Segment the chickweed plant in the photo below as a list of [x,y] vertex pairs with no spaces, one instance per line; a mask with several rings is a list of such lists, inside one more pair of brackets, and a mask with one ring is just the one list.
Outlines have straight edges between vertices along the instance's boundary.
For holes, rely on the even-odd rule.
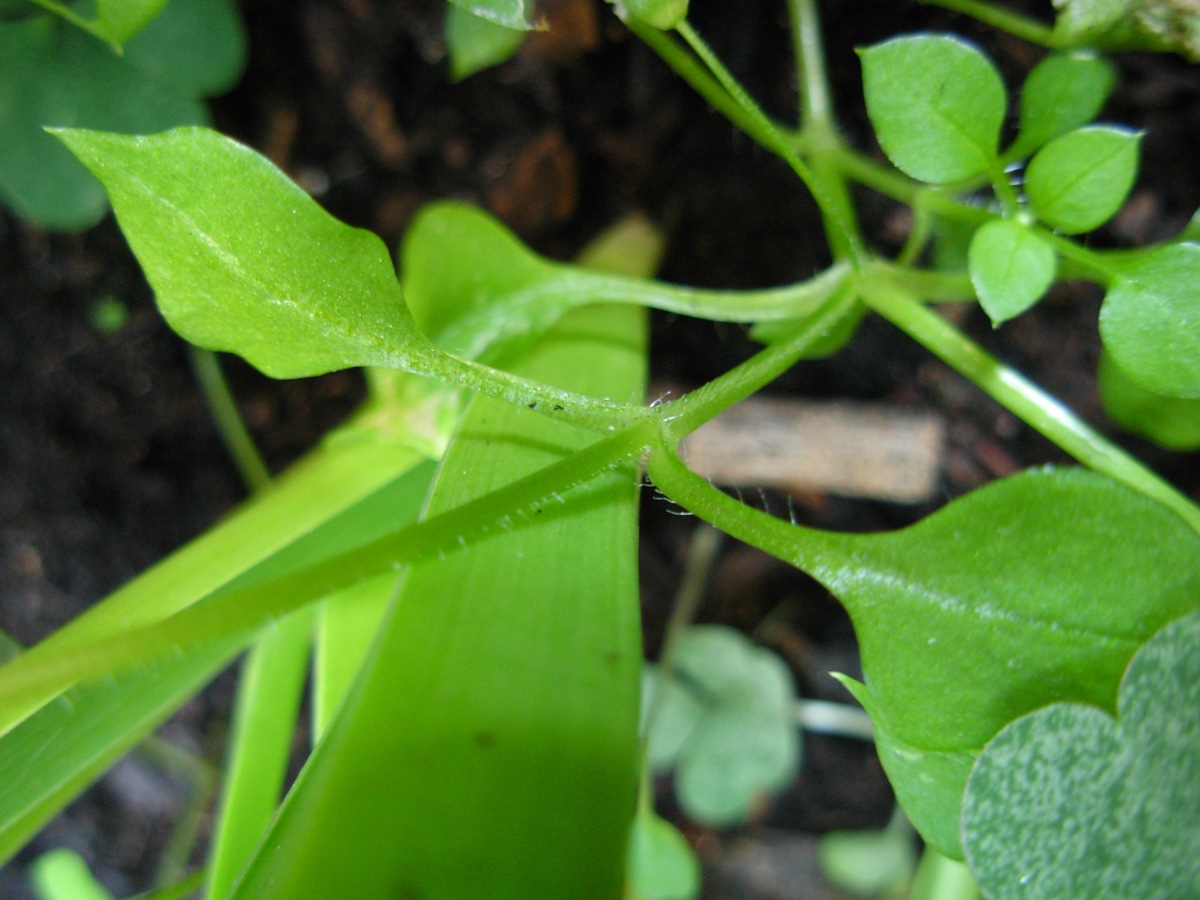
[[[366,366],[372,393],[361,413],[235,515],[0,669],[0,852],[10,856],[58,809],[239,654],[247,651],[211,857],[192,879],[212,898],[585,898],[686,895],[645,873],[662,826],[638,799],[641,766],[636,514],[642,480],[710,525],[808,572],[845,604],[860,640],[864,681],[838,676],[871,715],[878,751],[904,811],[924,840],[930,861],[970,873],[959,893],[926,886],[924,895],[1009,897],[1200,897],[1200,654],[1200,507],[1027,379],[979,348],[933,305],[978,302],[997,326],[1031,308],[1057,280],[1086,279],[1105,291],[1098,324],[1114,403],[1149,432],[1185,433],[1200,401],[1200,245],[1190,236],[1135,250],[1099,250],[1079,239],[1117,213],[1138,175],[1140,133],[1096,119],[1114,83],[1114,67],[1093,49],[1108,32],[1078,25],[1081,5],[1063,3],[1063,23],[1052,29],[988,3],[942,3],[1052,49],[1013,93],[981,50],[952,33],[905,34],[860,50],[866,109],[886,161],[845,142],[829,95],[815,0],[789,0],[799,77],[799,126],[771,121],[686,20],[686,0],[625,0],[615,13],[721,113],[786,164],[820,207],[831,264],[808,281],[760,291],[709,291],[653,281],[642,264],[606,243],[575,265],[541,259],[482,211],[443,202],[421,212],[404,241],[398,272],[379,238],[336,221],[259,154],[201,127],[137,136],[65,128],[54,133],[101,182],[170,326],[200,347],[236,353],[277,379]],[[1003,477],[899,532],[847,535],[795,525],[743,504],[687,469],[679,446],[694,429],[810,357],[835,353],[866,315],[882,316],[1079,462]],[[645,406],[645,309],[750,325],[764,348],[711,382],[673,401]],[[894,259],[882,256],[865,241],[849,187],[857,183],[912,207],[912,236]],[[310,652],[314,745],[299,776],[279,801]],[[475,0],[467,11],[510,29],[528,26],[521,0]],[[1017,112],[1016,138],[1000,146],[1010,106]],[[966,254],[933,252],[958,241]]]

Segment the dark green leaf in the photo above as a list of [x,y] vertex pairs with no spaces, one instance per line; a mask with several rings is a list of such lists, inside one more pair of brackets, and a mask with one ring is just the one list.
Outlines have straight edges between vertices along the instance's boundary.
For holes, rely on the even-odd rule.
[[1121,684],[1116,722],[1110,716],[1111,702],[1102,709],[1073,703],[1056,704],[1033,712],[1006,726],[984,749],[970,777],[963,809],[964,844],[970,866],[988,897],[1051,900],[1070,897],[1142,897],[1179,898],[1200,896],[1200,704],[1196,703],[1200,674],[1200,615],[1192,614],[1167,625],[1136,653]]
[[1136,178],[1141,136],[1136,132],[1111,126],[1089,126],[1060,136],[1043,147],[1031,160],[1025,173],[1025,189],[1032,208],[1039,219],[1060,232],[1074,234],[1090,231],[1107,221],[1121,208]]
[[867,110],[882,149],[899,169],[920,180],[938,184],[961,181],[990,171],[996,164],[998,139],[1006,110],[1006,94],[1001,78],[989,60],[977,48],[953,36],[923,34],[899,37],[860,51]]
[[481,17],[457,5],[449,5],[445,26],[446,39],[452,78],[460,80],[485,69],[501,64],[515,55],[523,42],[525,33],[524,29],[514,29]]
[[1183,398],[1162,396],[1146,390],[1130,379],[1111,359],[1107,353],[1102,353],[1098,370],[1098,385],[1101,398],[1110,417],[1125,430],[1145,437],[1168,449],[1182,452],[1200,449],[1200,398]]
[[[361,365],[408,369],[410,360],[428,346],[404,303],[387,250],[378,237],[335,220],[269,162],[247,148],[206,129],[190,128],[144,137],[61,130],[59,136],[105,185],[121,225],[154,290],[163,315],[177,332],[200,347],[236,352],[272,377],[300,377]],[[246,203],[229,203],[234,196],[248,198]]]
[[1145,389],[1164,396],[1183,397],[1200,397],[1200,295],[1195,287],[1200,283],[1200,245],[1184,243],[1163,248],[1126,266],[1106,295],[1100,314],[1100,332],[1107,350],[1127,376]]
[[1042,238],[1020,223],[1008,220],[997,220],[984,225],[973,235],[968,256],[970,277],[982,305],[995,326],[1025,311],[1040,299],[1054,281],[1057,265],[1055,252]]
[[1107,60],[1091,51],[1080,50],[1067,53],[1053,53],[1036,66],[1025,80],[1021,93],[1018,138],[1004,155],[1011,159],[1022,159],[1051,140],[1090,122],[1099,114],[1115,83],[1116,75],[1113,65]]

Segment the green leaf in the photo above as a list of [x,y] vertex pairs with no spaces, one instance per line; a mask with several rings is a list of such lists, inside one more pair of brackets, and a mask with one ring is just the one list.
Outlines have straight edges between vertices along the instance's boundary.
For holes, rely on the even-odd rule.
[[984,309],[996,326],[1028,309],[1039,300],[1054,281],[1057,265],[1055,252],[1042,238],[1020,223],[1007,220],[997,220],[984,225],[973,235],[968,254],[968,264],[971,280]]
[[685,20],[688,12],[689,0],[619,0],[618,5],[640,20],[659,30],[671,30]]
[[[636,793],[638,673],[641,665],[637,606],[635,473],[623,468],[593,482],[562,504],[538,505],[530,517],[444,558],[414,564],[362,676],[304,770],[235,896],[299,896],[383,897],[406,893],[432,897],[618,897]],[[476,396],[442,466],[426,516],[456,507],[593,442],[591,434],[520,408]],[[515,366],[518,372],[585,391],[641,391],[641,311],[603,308],[576,312]]]
[[957,182],[991,171],[997,164],[997,145],[1006,110],[1006,93],[999,73],[980,51],[963,40],[949,35],[922,34],[899,37],[860,51],[867,111],[882,149],[897,167],[914,178],[937,184]]
[[1150,49],[1176,52],[1194,61],[1200,60],[1200,19],[1191,0],[1053,0],[1059,12],[1054,32],[1056,43],[1094,46],[1106,49]]
[[658,669],[652,685],[665,693],[648,697],[647,706],[654,718],[649,727],[650,760],[661,764],[672,761],[676,768],[676,791],[684,811],[697,821],[720,826],[742,823],[761,794],[784,787],[794,776],[800,757],[799,737],[794,720],[795,692],[789,672],[778,658],[733,630],[716,626],[698,626],[685,630],[674,648],[671,675],[665,679]]
[[862,897],[901,896],[909,886],[916,866],[916,851],[911,828],[898,810],[892,821],[885,829],[828,832],[818,839],[817,854],[822,871],[828,881],[840,890]]
[[1029,163],[1025,175],[1025,188],[1031,207],[1039,219],[1063,234],[1076,234],[1092,230],[1107,221],[1119,210],[1133,185],[1137,173],[1141,135],[1127,129],[1110,126],[1090,126],[1070,132],[1055,139],[1042,148]]
[[19,215],[48,228],[73,229],[93,226],[108,210],[102,187],[66,149],[43,130],[45,126],[100,129],[141,134],[207,120],[201,97],[226,88],[240,73],[244,57],[244,40],[237,14],[229,0],[173,0],[162,14],[128,44],[122,57],[75,28],[61,27],[47,15],[0,25],[0,118],[6,125],[0,132],[0,199]]
[[1091,51],[1081,50],[1049,55],[1034,68],[1024,82],[1020,96],[1019,129],[1017,139],[1004,155],[1009,159],[1022,159],[1051,140],[1089,123],[1099,114],[1115,84],[1116,72],[1111,62]]
[[1100,333],[1106,349],[1125,374],[1144,389],[1164,396],[1192,398],[1200,397],[1200,296],[1195,289],[1200,280],[1200,244],[1183,243],[1162,248],[1127,265],[1106,295],[1100,313]]
[[510,29],[527,30],[533,27],[529,15],[526,0],[450,0],[454,5],[471,14]]
[[1200,615],[1192,614],[1169,624],[1149,640],[1135,655],[1120,686],[1116,722],[1110,717],[1111,703],[1101,709],[1074,703],[1056,704],[1033,712],[1006,726],[984,749],[970,777],[963,809],[964,844],[969,865],[987,896],[999,898],[1132,897],[1200,897],[1200,743],[1200,705],[1196,700],[1200,679]]
[[1114,363],[1108,353],[1102,353],[1098,369],[1098,388],[1107,413],[1124,430],[1147,438],[1168,449],[1183,452],[1200,449],[1200,398],[1183,398],[1163,396],[1146,390],[1126,376],[1119,366]]
[[92,7],[94,14],[91,19],[82,14],[73,6],[51,0],[34,0],[38,5],[92,36],[109,44],[111,48],[119,52],[122,46],[141,31],[164,10],[167,0],[94,0]]
[[446,40],[452,78],[457,81],[483,70],[503,63],[515,55],[523,43],[525,31],[504,26],[492,20],[481,17],[457,5],[449,5],[445,25]]
[[[187,128],[145,137],[65,130],[56,133],[105,185],[119,221],[153,288],[164,317],[184,338],[205,348],[238,353],[265,373],[276,378],[302,377],[360,365],[407,369],[427,344],[405,306],[386,247],[376,235],[339,223],[262,156],[207,129]],[[252,202],[230,204],[232,196],[252,198]]]
[[34,861],[31,867],[31,876],[34,886],[42,900],[112,900],[112,896],[92,874],[85,860],[72,850],[59,849],[44,853]]
[[648,804],[641,804],[631,832],[627,864],[628,900],[693,900],[700,895],[701,877],[699,862],[683,835],[670,823],[657,816]]

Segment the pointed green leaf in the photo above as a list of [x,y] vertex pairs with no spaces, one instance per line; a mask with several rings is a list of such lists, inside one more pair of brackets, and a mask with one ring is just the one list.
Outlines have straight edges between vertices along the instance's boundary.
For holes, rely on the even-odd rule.
[[899,169],[919,180],[937,184],[957,182],[988,172],[996,166],[998,141],[1006,110],[1006,93],[1001,77],[989,60],[973,45],[950,35],[923,34],[896,38],[860,51],[867,111],[883,151]]
[[1126,376],[1119,366],[1114,363],[1108,353],[1102,353],[1098,369],[1098,388],[1107,413],[1124,430],[1143,436],[1168,449],[1183,452],[1200,449],[1200,398],[1184,398],[1163,396],[1146,390]]
[[1053,139],[1088,124],[1099,114],[1115,84],[1116,72],[1111,62],[1092,51],[1080,50],[1049,55],[1034,68],[1024,82],[1020,96],[1019,129],[1017,139],[1004,155],[1009,159],[1022,159]]
[[1041,238],[1019,222],[998,220],[983,225],[973,236],[968,253],[968,264],[971,280],[981,304],[995,326],[1027,310],[1039,300],[1054,281],[1057,265],[1055,251]]
[[457,5],[450,5],[447,11],[445,31],[451,74],[454,80],[461,80],[475,73],[500,64],[513,57],[522,45],[525,33],[524,29],[514,29],[481,17]]
[[1196,700],[1200,676],[1200,615],[1194,613],[1164,627],[1136,653],[1121,684],[1116,722],[1103,710],[1069,702],[1034,711],[1005,727],[984,749],[970,777],[963,812],[964,843],[969,865],[988,897],[1045,900],[1070,897],[1200,897],[1200,705]]
[[124,44],[140,32],[163,11],[167,4],[167,0],[96,0],[96,24],[100,35],[111,43],[119,46]]
[[1184,243],[1165,247],[1126,266],[1105,297],[1100,314],[1100,333],[1107,351],[1130,379],[1147,390],[1166,396],[1191,398],[1200,397],[1200,295],[1195,288],[1200,282],[1200,244]]
[[1025,175],[1025,188],[1031,207],[1039,219],[1063,234],[1076,234],[1092,230],[1107,221],[1119,210],[1133,185],[1137,173],[1141,135],[1131,130],[1110,126],[1090,126],[1070,132],[1055,139],[1042,148],[1029,163]]
[[[269,162],[246,147],[206,129],[186,128],[146,137],[66,130],[56,133],[104,184],[125,234],[155,290],[159,307],[172,327],[190,341],[206,348],[236,352],[267,374],[278,378],[301,377],[365,364],[406,370],[428,345],[405,306],[387,250],[376,235],[339,223]],[[246,198],[242,203],[229,203],[231,195]]]
[[529,8],[532,4],[522,0],[449,0],[456,6],[471,14],[510,29],[528,30],[532,27]]

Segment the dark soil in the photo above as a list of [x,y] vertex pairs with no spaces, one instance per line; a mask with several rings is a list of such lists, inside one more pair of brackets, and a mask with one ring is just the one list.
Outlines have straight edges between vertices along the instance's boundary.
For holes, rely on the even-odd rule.
[[[554,28],[532,36],[516,61],[451,85],[440,35],[442,0],[257,0],[244,4],[252,56],[241,86],[213,105],[217,127],[265,152],[345,222],[375,230],[393,247],[421,205],[447,196],[489,207],[541,252],[564,259],[623,213],[641,211],[662,225],[670,239],[664,278],[709,287],[758,287],[802,279],[826,262],[813,207],[788,171],[711,111],[619,25],[601,0],[554,0],[540,4]],[[31,644],[219,519],[244,493],[192,379],[187,351],[162,323],[138,269],[112,220],[83,235],[48,235],[0,214],[0,600],[0,628]],[[955,497],[995,477],[1064,456],[883,323],[869,321],[851,347],[831,360],[799,367],[772,388],[779,393],[887,401],[942,411],[950,425],[941,496]],[[891,794],[870,749],[849,740],[811,736],[801,778],[742,835],[712,834],[684,823],[713,876],[706,897],[824,897],[825,888],[753,881],[765,847],[810,852],[791,836],[883,824],[891,813]],[[1095,241],[1138,244],[1174,235],[1200,205],[1200,77],[1175,58],[1130,54],[1119,59],[1123,81],[1105,116],[1146,129],[1144,174],[1126,210]],[[804,696],[846,699],[826,672],[858,670],[851,628],[839,606],[803,575],[729,541],[716,563],[700,618],[757,633],[788,658]],[[181,788],[136,755],[78,801],[0,876],[0,897],[26,897],[22,865],[45,849],[65,845],[81,851],[113,891],[147,889],[181,803]],[[1098,295],[1086,286],[1065,286],[1032,313],[996,332],[972,312],[966,330],[1108,432],[1094,389]],[[907,3],[842,0],[823,4],[835,90],[847,135],[870,147],[853,47],[915,28],[954,29],[973,36],[996,57],[1012,85],[1039,58],[1029,47],[935,9]],[[252,432],[275,470],[286,466],[352,409],[364,391],[355,373],[277,384],[230,359],[226,367]],[[785,118],[795,99],[783,0],[694,0],[693,22],[769,110]],[[653,325],[653,375],[671,383],[700,384],[754,351],[742,329],[662,316]],[[647,648],[655,653],[696,523],[648,495],[644,504],[643,581]],[[861,531],[903,526],[932,509],[826,496],[764,496],[760,502],[822,526]],[[232,682],[227,675],[173,720],[168,737],[209,760],[219,761]],[[1193,496],[1200,496],[1198,456],[1167,454],[1133,439],[1118,438]],[[893,250],[903,238],[904,212],[865,192],[860,198],[870,241]],[[115,332],[98,328],[94,313],[108,297],[127,306],[129,317]]]

